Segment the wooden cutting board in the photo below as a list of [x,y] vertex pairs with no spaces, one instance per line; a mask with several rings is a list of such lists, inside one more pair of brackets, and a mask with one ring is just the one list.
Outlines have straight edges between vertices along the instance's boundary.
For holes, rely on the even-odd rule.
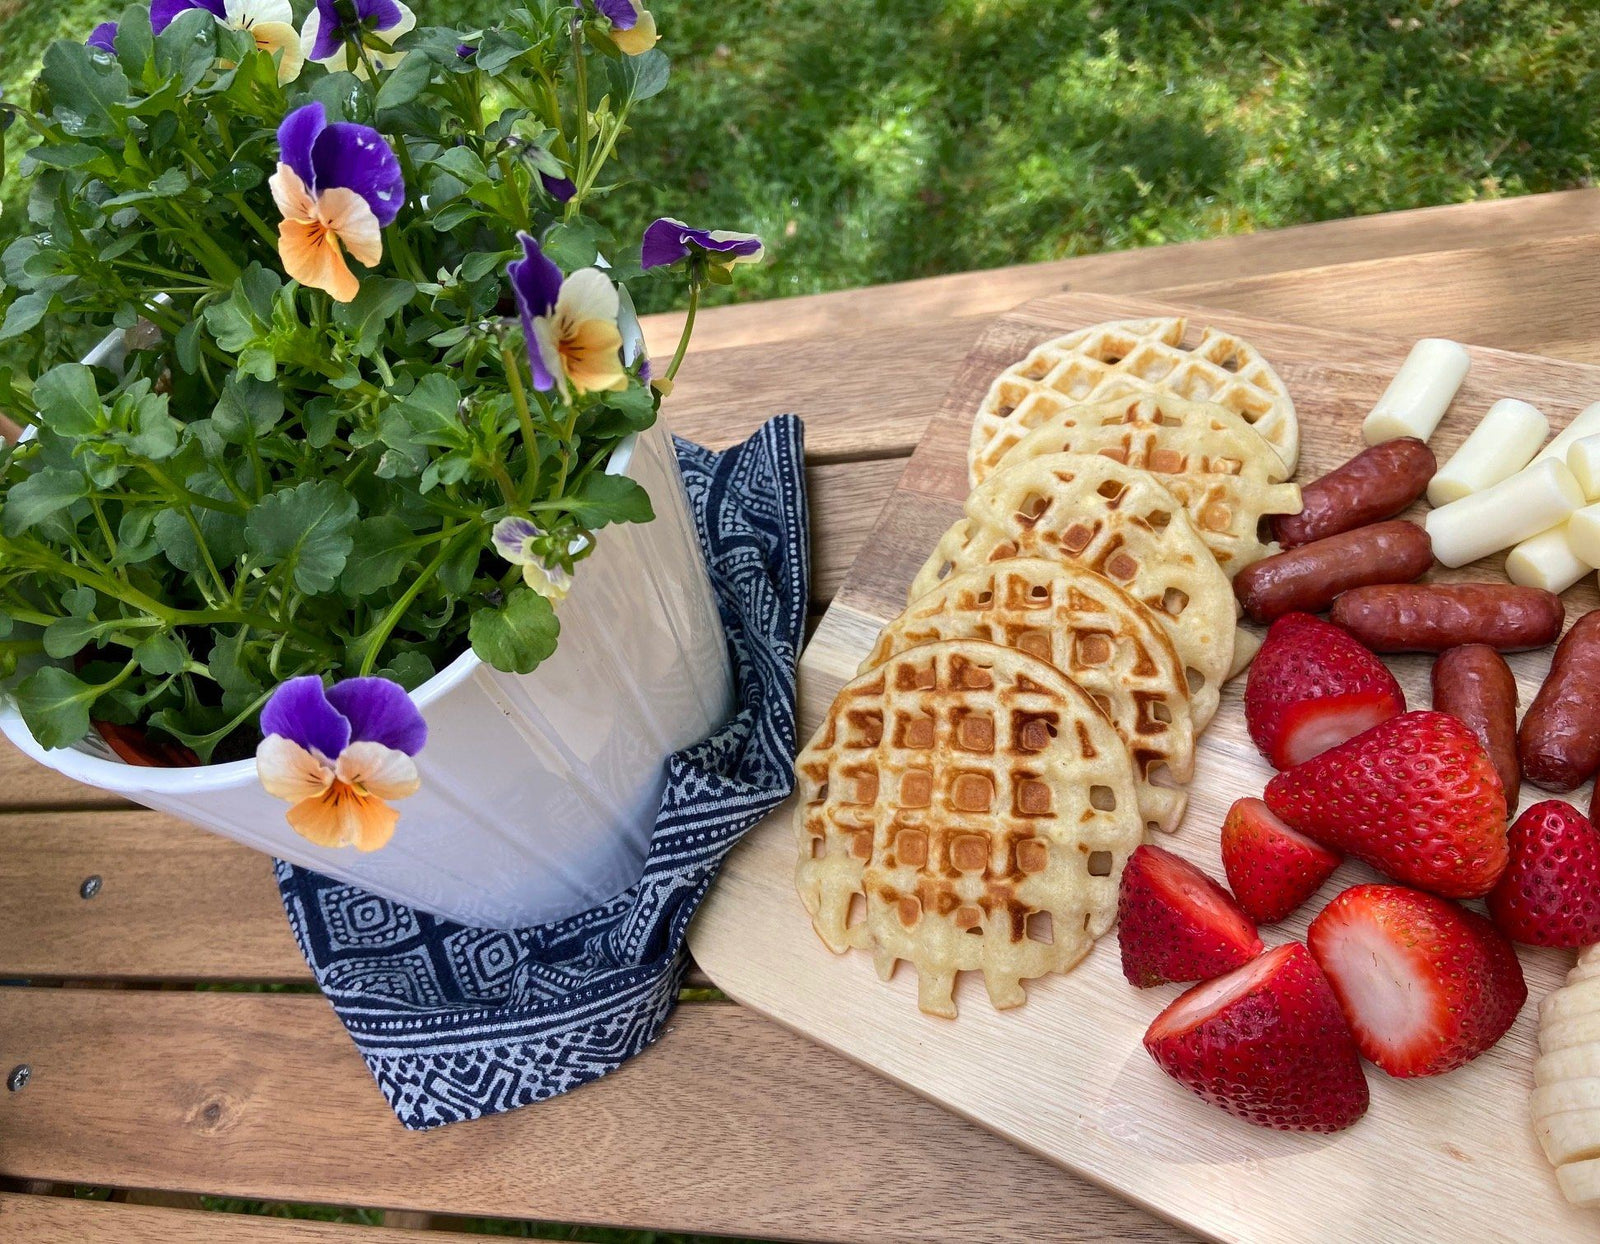
[[[1372,1109],[1356,1127],[1333,1137],[1283,1134],[1252,1127],[1201,1102],[1161,1073],[1139,1044],[1146,1026],[1180,988],[1134,989],[1122,978],[1114,932],[1071,974],[1029,982],[1026,1006],[996,1013],[973,972],[957,985],[958,1021],[939,1020],[917,1011],[914,970],[903,963],[891,983],[880,983],[865,952],[831,955],[814,933],[794,888],[792,805],[787,803],[755,829],[733,854],[689,933],[695,958],[719,986],[738,1001],[998,1133],[1201,1234],[1229,1241],[1593,1241],[1600,1237],[1600,1213],[1567,1206],[1533,1137],[1527,1111],[1539,1002],[1570,967],[1571,953],[1520,948],[1531,997],[1513,1029],[1494,1049],[1464,1069],[1433,1079],[1398,1081],[1369,1066]],[[1410,341],[1366,338],[1116,297],[1072,293],[1029,303],[997,320],[974,348],[801,661],[801,739],[809,738],[838,687],[853,674],[883,622],[900,612],[910,581],[967,495],[966,452],[972,415],[993,376],[1044,340],[1098,321],[1176,313],[1238,333],[1260,349],[1290,387],[1301,424],[1300,482],[1312,481],[1360,450],[1360,422],[1406,356]],[[1600,367],[1473,347],[1470,374],[1431,443],[1442,464],[1496,398],[1513,396],[1535,403],[1557,429],[1600,394]],[[1260,793],[1272,772],[1247,738],[1236,678],[1200,745],[1185,823],[1163,842],[1220,879],[1219,826],[1233,799]],[[1348,863],[1296,917],[1263,932],[1269,945],[1304,937],[1307,921],[1335,892],[1376,875]],[[1429,706],[1427,657],[1390,658],[1412,707]],[[1547,650],[1512,657],[1525,708],[1549,665]],[[1566,594],[1569,619],[1600,605],[1591,576]],[[1499,557],[1436,578],[1503,578]],[[885,1133],[885,1146],[917,1145],[919,1137]],[[1546,796],[1527,786],[1523,806]],[[1571,797],[1587,810],[1587,787]]]

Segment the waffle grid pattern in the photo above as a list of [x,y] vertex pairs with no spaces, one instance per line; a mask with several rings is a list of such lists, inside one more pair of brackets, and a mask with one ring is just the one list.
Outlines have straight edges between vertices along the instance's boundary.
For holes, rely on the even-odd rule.
[[932,1014],[954,1017],[956,973],[980,969],[993,1005],[1003,1010],[1027,1000],[1021,981],[1071,969],[1114,921],[1121,866],[1141,839],[1130,759],[1112,727],[1085,693],[1052,666],[1025,653],[970,640],[911,648],[843,687],[820,730],[797,759],[797,885],[819,935],[832,950],[870,949],[879,975],[888,980],[901,959],[917,968],[919,1007]]

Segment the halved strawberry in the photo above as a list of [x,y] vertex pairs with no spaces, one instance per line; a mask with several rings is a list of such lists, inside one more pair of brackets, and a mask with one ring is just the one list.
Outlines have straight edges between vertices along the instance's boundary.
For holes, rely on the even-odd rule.
[[1229,974],[1190,988],[1154,1019],[1142,1043],[1161,1068],[1200,1097],[1249,1122],[1278,1130],[1333,1132],[1352,1126],[1368,1110],[1369,1092],[1352,1035],[1327,980],[1303,945],[1293,942],[1270,951]]
[[1135,850],[1124,866],[1119,897],[1119,934],[1124,975],[1140,989],[1165,983],[1204,980],[1233,969],[1261,953],[1263,945],[1254,925],[1225,890],[1194,866],[1168,850],[1144,844]]
[[1247,727],[1262,755],[1280,771],[1300,763],[1406,710],[1403,690],[1385,665],[1357,640],[1341,628],[1305,613],[1290,613],[1274,621],[1250,668],[1244,699]]
[[1258,924],[1281,921],[1310,897],[1337,868],[1344,857],[1287,827],[1259,798],[1242,798],[1232,805],[1221,829],[1221,855],[1230,888],[1243,911]]
[[1491,916],[1500,929],[1515,940],[1534,945],[1574,948],[1600,943],[1600,834],[1587,818],[1563,800],[1550,799],[1531,806],[1515,821],[1509,832],[1510,864],[1486,900]]
[[1362,1053],[1392,1077],[1438,1075],[1469,1062],[1494,1045],[1509,1028],[1526,999],[1527,990],[1517,956],[1509,941],[1486,919],[1452,902],[1402,886],[1362,885],[1343,891],[1318,915],[1309,928],[1307,944],[1329,980]]
[[1265,790],[1266,805],[1291,827],[1323,844],[1362,859],[1399,881],[1449,897],[1477,897],[1490,891],[1507,864],[1506,797],[1495,769],[1475,734],[1457,718],[1434,711],[1416,711],[1392,718],[1341,745],[1274,777]]

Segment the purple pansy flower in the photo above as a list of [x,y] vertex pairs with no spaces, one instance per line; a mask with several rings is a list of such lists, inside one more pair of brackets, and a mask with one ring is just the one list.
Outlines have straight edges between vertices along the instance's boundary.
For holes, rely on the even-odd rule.
[[559,387],[564,394],[569,385],[580,392],[623,389],[628,384],[621,353],[622,339],[618,324],[620,301],[616,286],[597,268],[585,268],[564,279],[558,266],[543,254],[533,236],[518,231],[524,256],[507,264],[507,273],[519,308],[534,387],[542,392]]
[[153,31],[158,34],[165,30],[180,13],[193,9],[202,8],[212,13],[217,19],[225,18],[225,8],[222,0],[153,0],[150,10],[150,18]]
[[557,565],[548,564],[535,550],[536,544],[548,534],[526,517],[508,516],[498,521],[492,531],[492,541],[497,551],[508,561],[522,567],[524,580],[532,590],[554,601],[564,600],[570,590],[572,579],[571,573]]
[[611,22],[610,37],[619,50],[628,55],[638,55],[652,48],[659,38],[653,15],[634,0],[594,0],[596,10]]
[[558,203],[565,203],[571,200],[576,192],[576,186],[572,181],[562,176],[554,176],[541,172],[540,177],[545,190]]
[[695,253],[705,254],[711,262],[726,265],[758,262],[763,256],[763,245],[758,235],[720,230],[705,230],[691,227],[673,218],[659,218],[647,227],[643,236],[641,266],[646,270],[675,264]]
[[97,25],[85,41],[86,46],[110,53],[115,53],[114,41],[118,30],[117,22],[105,22]]
[[352,678],[325,690],[320,677],[308,675],[281,683],[262,711],[260,725],[264,738],[257,751],[257,773],[267,792],[290,803],[287,818],[292,829],[317,845],[327,847],[355,846],[363,852],[382,847],[392,836],[399,814],[388,803],[414,794],[421,784],[413,759],[427,743],[427,727],[414,703],[400,685],[379,677]]
[[[347,40],[373,34],[389,45],[416,26],[415,14],[402,0],[318,0],[302,25],[301,36],[308,58],[321,63],[331,70],[347,70],[363,78],[367,67],[349,46]],[[368,46],[368,58],[380,68],[394,68],[404,57],[406,53]]]
[[365,266],[375,266],[382,258],[381,229],[395,219],[405,199],[405,185],[399,162],[381,134],[370,127],[350,122],[328,123],[323,104],[314,101],[288,114],[279,128],[280,160],[269,184],[280,213],[279,251],[286,273],[306,286],[324,290],[343,303],[354,299],[360,284],[343,257],[346,250]]

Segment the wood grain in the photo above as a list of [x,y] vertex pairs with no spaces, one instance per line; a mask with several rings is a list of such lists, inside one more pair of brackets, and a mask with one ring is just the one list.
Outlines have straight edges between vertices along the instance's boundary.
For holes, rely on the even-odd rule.
[[[958,988],[959,1021],[939,1021],[916,1011],[914,971],[904,967],[887,987],[877,981],[864,954],[835,959],[820,945],[794,892],[791,811],[785,807],[757,828],[734,853],[690,933],[698,963],[735,999],[1004,1135],[1207,1235],[1223,1240],[1592,1240],[1600,1215],[1573,1210],[1562,1201],[1525,1118],[1538,998],[1562,978],[1570,954],[1523,951],[1533,1001],[1504,1041],[1468,1068],[1433,1081],[1403,1082],[1372,1073],[1373,1110],[1356,1128],[1328,1139],[1258,1130],[1209,1108],[1164,1078],[1139,1047],[1143,1029],[1176,990],[1134,991],[1122,980],[1111,936],[1073,974],[1030,983],[1027,1006],[997,1014],[971,979]],[[911,578],[966,495],[965,457],[972,413],[993,375],[1042,340],[1100,320],[1172,313],[1174,308],[1123,298],[1078,293],[1036,301],[996,321],[967,360],[801,662],[803,728],[808,730],[868,649],[878,626],[901,610]],[[1342,335],[1207,308],[1190,312],[1190,324],[1215,324],[1254,343],[1287,382],[1301,420],[1301,479],[1315,479],[1360,448],[1360,421],[1408,352],[1410,340]],[[1600,368],[1474,347],[1472,370],[1431,444],[1442,458],[1452,452],[1495,398],[1512,394],[1536,403],[1558,428],[1600,393]],[[1259,793],[1271,773],[1245,733],[1236,679],[1199,747],[1186,824],[1166,843],[1220,877],[1217,828],[1234,798]],[[1428,705],[1426,659],[1391,660],[1413,706]],[[1511,657],[1526,705],[1549,665],[1547,651]],[[1567,594],[1569,614],[1600,605],[1592,580]],[[1274,940],[1301,936],[1315,903],[1275,931]],[[1494,561],[1436,577],[1502,578]],[[1376,875],[1351,863],[1324,892]]]
[[403,1230],[311,1221],[157,1208],[69,1197],[22,1195],[0,1192],[0,1239],[37,1244],[51,1244],[56,1241],[104,1241],[119,1244],[455,1244],[484,1237],[451,1232]]
[[510,1114],[420,1134],[398,1128],[324,999],[306,996],[11,989],[0,1009],[0,1048],[34,1068],[25,1090],[0,1095],[0,1175],[182,1189],[254,1197],[818,1240],[914,1239],[969,1244],[972,1239],[1174,1240],[1180,1236],[1109,1196],[1059,1177],[1048,1165],[745,1011],[723,1003],[681,1007],[659,1045],[598,1083]]

